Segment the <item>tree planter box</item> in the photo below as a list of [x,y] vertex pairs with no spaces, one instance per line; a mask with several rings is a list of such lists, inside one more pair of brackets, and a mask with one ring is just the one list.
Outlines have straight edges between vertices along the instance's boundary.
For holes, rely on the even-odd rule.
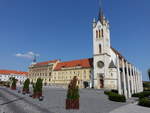
[[36,94],[33,94],[32,97],[34,100],[36,98]]
[[12,90],[16,90],[16,87],[11,87]]
[[42,92],[37,92],[36,95],[37,98],[40,98],[42,96]]
[[79,109],[79,99],[66,99],[66,109]]
[[29,94],[29,89],[23,89],[22,93],[24,94],[28,93],[26,94]]
[[41,92],[37,92],[33,94],[32,97],[35,98],[39,98],[43,95],[42,94]]

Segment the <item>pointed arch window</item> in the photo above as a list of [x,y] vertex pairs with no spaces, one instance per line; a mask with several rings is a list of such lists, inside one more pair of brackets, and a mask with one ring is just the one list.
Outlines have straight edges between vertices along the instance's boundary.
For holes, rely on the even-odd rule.
[[101,38],[101,31],[99,29],[99,38]]
[[101,55],[102,52],[102,48],[100,43],[99,45],[99,52]]
[[98,38],[98,31],[96,29],[96,38]]
[[102,38],[104,36],[104,32],[102,28],[101,33]]

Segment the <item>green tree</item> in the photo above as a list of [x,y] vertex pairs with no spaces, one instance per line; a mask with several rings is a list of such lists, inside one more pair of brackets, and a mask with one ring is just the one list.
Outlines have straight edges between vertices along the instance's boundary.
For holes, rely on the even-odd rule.
[[42,92],[43,80],[40,78],[38,78],[36,84],[37,93],[38,92]]
[[77,85],[77,78],[78,77],[74,76],[73,81],[72,79],[68,87],[67,98],[68,99],[79,99],[79,89]]
[[23,88],[23,92],[28,93],[29,91],[29,86],[30,82],[29,78],[25,80]]
[[14,76],[12,79],[12,83],[11,87],[12,89],[16,89],[17,78],[16,80]]
[[32,84],[33,88],[33,92],[35,96],[36,93],[36,87],[35,83]]
[[33,89],[34,95],[33,93],[34,97],[38,97],[38,98],[43,95],[42,94],[43,80],[40,78],[39,77],[34,85],[33,83]]

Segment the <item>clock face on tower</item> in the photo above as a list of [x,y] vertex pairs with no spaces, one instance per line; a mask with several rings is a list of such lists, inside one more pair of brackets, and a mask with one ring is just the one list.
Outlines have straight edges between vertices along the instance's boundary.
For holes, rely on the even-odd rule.
[[99,68],[103,68],[104,66],[104,62],[100,61],[99,62],[98,60],[97,65]]

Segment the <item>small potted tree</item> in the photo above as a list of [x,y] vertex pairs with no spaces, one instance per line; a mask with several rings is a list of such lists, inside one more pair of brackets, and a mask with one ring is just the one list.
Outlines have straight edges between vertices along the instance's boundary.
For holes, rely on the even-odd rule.
[[36,94],[37,98],[40,98],[42,95],[42,90],[43,82],[42,84],[43,80],[40,78],[38,78],[36,84],[36,90],[37,88]]
[[16,86],[17,78],[16,80],[13,76],[12,81],[11,89],[13,90],[16,90]]
[[33,88],[33,93],[32,97],[35,98],[36,98],[36,87],[35,83],[32,84]]
[[25,80],[23,87],[22,93],[24,94],[29,93],[29,86],[30,82],[29,78]]
[[75,75],[72,81],[71,79],[71,82],[69,84],[67,94],[66,105],[66,109],[79,109],[79,89],[77,85],[77,78]]
[[33,83],[33,98],[38,98],[42,97],[42,90],[43,82],[42,84],[43,80],[40,78],[39,77],[34,85]]

